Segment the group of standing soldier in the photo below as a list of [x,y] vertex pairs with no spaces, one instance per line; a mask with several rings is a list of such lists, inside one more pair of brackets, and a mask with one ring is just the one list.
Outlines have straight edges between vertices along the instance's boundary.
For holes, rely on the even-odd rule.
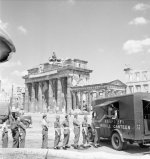
[[[61,124],[60,121],[60,116],[58,115],[56,115],[56,121],[54,123],[55,134],[54,145],[54,149],[60,149],[60,146],[59,146],[61,139],[62,134],[61,133],[61,129],[63,129],[63,140],[62,147],[65,151],[68,147],[69,148],[71,147],[68,145],[70,137],[70,126],[69,117],[70,116],[66,115],[64,120]],[[82,128],[83,143],[82,146],[83,148],[89,145],[88,128],[88,119],[86,115],[85,115],[82,123],[80,123],[78,119],[78,115],[76,114],[75,113],[73,121],[73,125],[74,129],[73,128],[74,136],[74,143],[73,145],[74,149],[78,149],[80,146],[79,147],[80,131],[81,129],[79,128]],[[48,129],[49,125],[47,119],[47,115],[45,114],[43,115],[42,124],[42,148],[48,148]],[[98,139],[96,131],[97,130],[93,127],[95,131],[94,147],[98,148]]]
[[[19,113],[14,112],[10,115],[9,119],[12,136],[13,140],[13,144],[12,147],[15,148],[24,148],[25,146],[25,142],[26,130],[26,126],[23,122],[20,116],[19,117]],[[2,148],[7,148],[8,146],[8,125],[7,127],[8,118],[6,118],[5,120],[4,118],[2,129]]]
[[[26,129],[26,125],[23,122],[21,116],[19,116],[19,113],[12,113],[10,116],[9,121],[10,119],[10,126],[13,140],[13,144],[12,147],[15,148],[24,148],[25,146]],[[61,139],[62,134],[61,129],[63,129],[63,140],[62,147],[65,151],[68,147],[69,148],[71,147],[68,145],[70,137],[70,126],[69,117],[70,116],[66,115],[65,116],[64,122],[60,123],[60,116],[58,115],[56,115],[56,120],[54,123],[55,134],[54,145],[54,149],[60,149],[60,146],[59,146]],[[73,122],[74,142],[73,146],[76,150],[77,149],[81,146],[79,146],[80,132],[82,132],[83,142],[82,147],[87,147],[85,146],[89,145],[88,126],[88,119],[86,115],[85,115],[82,123],[78,120],[78,116],[76,113],[74,116]],[[47,116],[45,113],[42,118],[42,148],[48,148],[48,133],[49,123],[47,120]],[[8,129],[7,125],[8,119],[5,119],[2,128],[2,146],[3,148],[7,148],[8,146]],[[92,122],[92,127],[95,132],[94,145],[94,147],[98,147],[98,141],[97,132],[95,128],[93,123]]]

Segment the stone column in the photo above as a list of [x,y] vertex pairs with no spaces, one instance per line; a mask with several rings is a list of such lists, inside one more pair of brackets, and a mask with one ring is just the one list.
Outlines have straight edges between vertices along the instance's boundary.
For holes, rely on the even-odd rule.
[[58,79],[57,93],[57,103],[58,111],[61,112],[62,112],[62,92],[61,79]]
[[96,99],[99,98],[99,92],[97,90],[96,95]]
[[86,97],[86,101],[85,101],[88,107],[89,100],[88,96],[88,92],[86,92],[85,95]]
[[108,91],[109,90],[105,89],[105,98],[109,96]]
[[42,86],[42,112],[45,113],[47,112],[47,103],[48,105],[47,100],[48,86],[48,85],[47,81],[43,81]]
[[83,112],[83,92],[80,92],[80,99],[81,109]]
[[70,87],[72,86],[72,82],[71,84],[72,80],[71,77],[68,77],[67,80],[67,110],[66,111],[68,114],[72,107],[72,102],[71,89]]
[[52,83],[52,82],[53,81],[49,80],[49,103],[50,111],[52,111],[53,113],[54,109],[53,96]]
[[29,90],[27,82],[25,85],[25,103],[24,108],[25,112],[29,112]]
[[31,112],[34,112],[35,108],[34,109],[35,105],[35,94],[34,83],[32,83],[32,85],[31,92],[32,90],[31,95]]
[[75,105],[77,104],[76,101],[76,92],[72,92],[73,98],[73,109],[76,109],[77,106]]
[[76,109],[80,109],[79,108],[80,103],[79,92],[76,92]]
[[91,104],[92,106],[93,96],[93,92],[90,93],[91,97]]
[[35,112],[38,112],[38,83],[36,81],[35,86]]
[[91,94],[92,93],[88,92],[88,110],[90,113],[91,109]]
[[42,108],[43,110],[42,105],[42,84],[43,83],[39,82],[38,89],[38,112],[41,112],[42,114]]

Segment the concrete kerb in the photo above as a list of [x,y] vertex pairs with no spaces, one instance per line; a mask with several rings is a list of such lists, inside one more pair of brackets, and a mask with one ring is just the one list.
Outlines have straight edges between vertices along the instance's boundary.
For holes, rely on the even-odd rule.
[[122,155],[109,153],[100,151],[101,152],[89,152],[85,153],[72,151],[64,150],[66,151],[62,150],[49,150],[48,153],[48,159],[51,157],[61,158],[66,159],[149,159],[150,157],[150,155],[137,156],[133,155]]
[[49,150],[45,149],[39,149],[23,148],[18,148],[20,149],[14,148],[4,148],[2,149],[1,147],[0,152],[1,152],[0,157],[2,157],[2,159],[47,159],[45,158],[47,154],[47,152]]
[[85,153],[79,152],[74,151],[64,150],[42,149],[28,149],[30,148],[18,149],[11,148],[3,149],[1,147],[0,152],[0,158],[5,159],[49,159],[53,158],[58,159],[94,159],[149,159],[150,157],[150,155],[144,155],[138,156],[132,155],[126,154],[128,155],[123,155],[108,153],[102,151],[98,152],[89,152]]

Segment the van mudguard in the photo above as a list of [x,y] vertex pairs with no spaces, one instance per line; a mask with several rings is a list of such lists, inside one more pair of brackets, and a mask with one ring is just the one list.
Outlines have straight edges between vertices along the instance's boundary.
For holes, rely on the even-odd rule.
[[122,132],[120,130],[116,129],[115,128],[112,132],[112,134],[116,132],[119,134],[122,142],[125,142],[123,138]]

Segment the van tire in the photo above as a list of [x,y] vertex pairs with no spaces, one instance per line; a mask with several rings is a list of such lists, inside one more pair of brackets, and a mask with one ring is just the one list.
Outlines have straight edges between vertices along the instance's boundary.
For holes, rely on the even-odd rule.
[[113,133],[111,137],[111,139],[112,147],[116,150],[120,150],[118,151],[125,149],[127,147],[127,143],[126,142],[122,142],[121,139],[120,135],[117,133]]

